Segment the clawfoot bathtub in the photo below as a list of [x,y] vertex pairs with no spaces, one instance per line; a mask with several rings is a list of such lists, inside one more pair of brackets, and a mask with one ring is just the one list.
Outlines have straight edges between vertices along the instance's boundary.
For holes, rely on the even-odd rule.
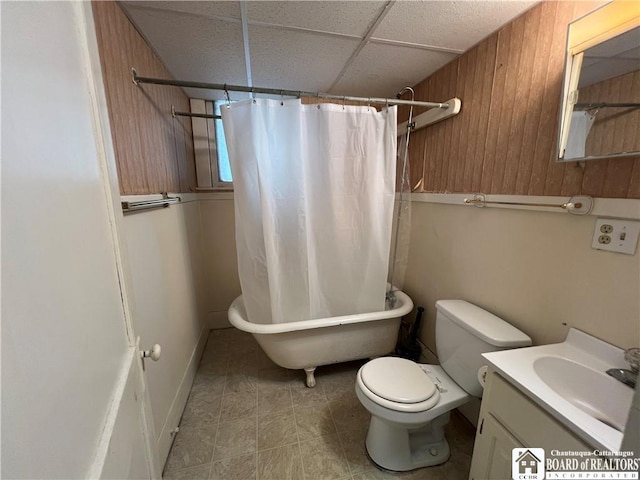
[[396,343],[401,317],[409,313],[413,307],[413,302],[404,292],[396,291],[396,304],[393,309],[376,312],[268,325],[252,323],[248,321],[243,302],[242,295],[235,299],[228,310],[228,317],[231,324],[240,330],[251,333],[269,358],[279,366],[290,369],[304,369],[307,376],[306,383],[308,387],[315,387],[314,370],[319,366],[384,355],[392,352]]

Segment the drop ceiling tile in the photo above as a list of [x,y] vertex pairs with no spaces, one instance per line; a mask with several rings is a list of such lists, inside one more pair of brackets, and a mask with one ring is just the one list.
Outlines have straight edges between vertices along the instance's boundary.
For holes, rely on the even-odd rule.
[[122,2],[126,9],[133,8],[148,8],[156,10],[165,10],[175,12],[186,13],[194,15],[209,16],[219,16],[240,19],[240,7],[238,1],[159,1],[145,0],[143,1],[132,1]]
[[[168,69],[177,79],[215,83],[225,83],[247,85],[241,26],[240,22],[227,22],[204,17],[185,16],[163,11],[133,8],[129,10],[132,20],[142,31]],[[187,89],[187,94],[193,98],[212,98],[206,91],[198,89]],[[143,77],[145,72],[138,72]],[[215,98],[222,98],[219,93]]]
[[[404,86],[413,86],[441,67],[453,60],[457,55],[449,53],[437,52],[393,45],[375,44],[370,43],[365,46],[330,93],[368,97],[375,97],[392,98]],[[418,99],[425,101],[443,101],[448,99]]]
[[395,3],[373,34],[373,38],[379,38],[461,50],[465,51],[496,30],[534,5],[536,1],[459,1],[455,2],[441,1],[415,0],[417,1],[399,1]]
[[383,1],[250,1],[248,5],[248,21],[253,21],[318,30],[362,37],[382,10],[387,2]]
[[252,73],[254,85],[263,87],[313,91],[325,91],[332,83],[358,44],[357,40],[296,31],[282,30],[275,28],[249,25],[249,37]]

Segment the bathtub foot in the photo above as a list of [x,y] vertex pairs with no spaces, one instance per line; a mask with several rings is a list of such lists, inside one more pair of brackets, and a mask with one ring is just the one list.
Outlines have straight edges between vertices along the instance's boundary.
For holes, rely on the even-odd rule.
[[317,367],[313,367],[311,368],[306,368],[304,369],[306,373],[306,386],[310,388],[312,388],[316,386],[316,381],[314,376],[314,372],[316,368]]

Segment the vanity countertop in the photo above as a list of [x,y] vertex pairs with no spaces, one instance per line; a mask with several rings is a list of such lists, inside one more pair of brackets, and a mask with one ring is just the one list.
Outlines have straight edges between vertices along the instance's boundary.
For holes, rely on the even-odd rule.
[[624,425],[633,399],[634,390],[607,375],[606,371],[611,368],[627,368],[623,350],[575,329],[571,329],[565,342],[554,344],[487,353],[482,355],[494,369],[532,400],[595,449],[618,452],[622,442]]

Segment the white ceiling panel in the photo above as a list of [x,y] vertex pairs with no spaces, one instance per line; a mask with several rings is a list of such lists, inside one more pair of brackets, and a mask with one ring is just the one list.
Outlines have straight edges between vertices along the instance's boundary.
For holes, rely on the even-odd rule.
[[359,43],[357,40],[295,31],[287,31],[274,28],[250,25],[249,32],[252,74],[254,85],[262,87],[314,91],[327,90]]
[[[368,44],[363,49],[341,79],[330,93],[337,94],[391,98],[404,86],[413,86],[439,68],[455,58],[455,54],[416,49],[392,45],[376,44]],[[443,101],[448,99],[419,99],[425,101]]]
[[[181,80],[246,85],[247,81],[246,76],[241,26],[240,22],[226,22],[205,17],[187,16],[164,11],[134,8],[128,8],[129,14],[145,35],[174,77]],[[213,97],[211,92],[197,89],[186,92],[191,98],[222,98],[220,91]],[[146,76],[144,71],[138,71],[139,75]]]
[[132,1],[122,2],[125,8],[132,7],[166,10],[185,13],[193,15],[210,16],[216,16],[239,19],[241,18],[239,1],[160,1],[146,0],[144,1]]
[[344,2],[324,1],[250,1],[248,5],[248,20],[286,26],[296,27],[363,37],[367,30],[383,9],[387,1],[348,1]]
[[399,1],[395,3],[373,34],[373,38],[394,40],[465,51],[509,21],[533,6],[537,2],[531,1],[438,1],[415,0],[411,1]]
[[[479,0],[445,1],[399,0],[392,4],[366,44],[361,40],[384,10],[387,1],[300,1],[247,1],[248,43],[253,85],[263,87],[313,91],[328,91],[337,94],[388,97],[405,85],[415,85],[439,68],[535,4],[535,1]],[[174,76],[179,79],[213,83],[246,85],[245,47],[242,34],[240,1],[141,1],[121,3],[139,29]],[[223,92],[199,90],[185,90],[191,97],[223,99]],[[244,96],[235,92],[234,98]]]

